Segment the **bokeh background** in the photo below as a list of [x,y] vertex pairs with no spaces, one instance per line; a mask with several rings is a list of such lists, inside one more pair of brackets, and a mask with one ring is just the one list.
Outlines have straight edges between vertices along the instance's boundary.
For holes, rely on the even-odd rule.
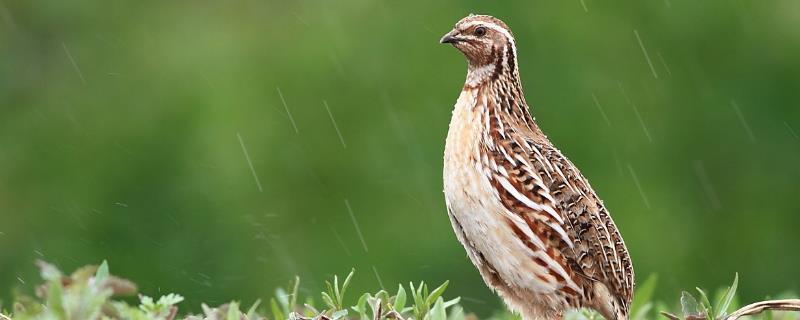
[[485,316],[501,305],[483,284],[455,238],[445,213],[441,177],[443,145],[452,108],[467,70],[461,54],[437,41],[458,19],[472,12],[497,15],[512,27],[518,40],[522,78],[536,119],[557,146],[579,166],[612,212],[631,252],[639,282],[655,272],[660,276],[658,296],[675,302],[681,289],[720,287],[739,271],[744,302],[799,288],[800,249],[800,2],[792,0],[758,1],[619,1],[578,0],[526,2],[325,0],[283,1],[122,1],[0,0],[0,297],[8,301],[14,288],[30,293],[38,278],[33,259],[46,259],[67,270],[108,259],[112,272],[136,280],[145,294],[177,292],[189,297],[183,308],[197,310],[200,302],[250,301],[272,295],[273,289],[299,274],[303,293],[318,293],[324,279],[357,268],[353,291],[395,288],[398,282],[451,280],[450,295],[463,295],[466,308]]

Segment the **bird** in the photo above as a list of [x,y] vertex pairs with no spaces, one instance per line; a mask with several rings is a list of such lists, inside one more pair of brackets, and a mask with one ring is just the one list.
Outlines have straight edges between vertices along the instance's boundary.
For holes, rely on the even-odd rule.
[[608,320],[628,319],[635,285],[633,265],[621,235],[605,206],[577,167],[556,148],[538,126],[525,99],[518,66],[518,54],[514,37],[506,23],[492,16],[471,14],[456,23],[453,29],[441,38],[440,43],[452,45],[466,57],[468,70],[462,90],[454,106],[445,145],[443,173],[443,187],[448,215],[457,238],[487,285],[502,298],[508,308],[527,319],[561,319],[567,311],[583,308],[593,309]]

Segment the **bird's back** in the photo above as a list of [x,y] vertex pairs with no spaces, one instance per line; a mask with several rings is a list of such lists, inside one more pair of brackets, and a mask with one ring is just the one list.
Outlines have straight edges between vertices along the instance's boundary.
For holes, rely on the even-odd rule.
[[[529,156],[544,183],[549,188],[558,212],[562,215],[566,227],[565,231],[573,244],[572,248],[561,246],[567,263],[574,272],[586,291],[587,301],[584,306],[591,306],[611,313],[615,308],[606,308],[603,303],[618,303],[597,295],[608,294],[621,297],[620,301],[625,309],[629,308],[634,286],[634,273],[629,253],[617,228],[607,210],[586,179],[572,163],[548,142],[543,144],[537,143],[532,146],[538,150]],[[600,282],[606,288],[595,288]],[[603,290],[611,291],[606,294]]]

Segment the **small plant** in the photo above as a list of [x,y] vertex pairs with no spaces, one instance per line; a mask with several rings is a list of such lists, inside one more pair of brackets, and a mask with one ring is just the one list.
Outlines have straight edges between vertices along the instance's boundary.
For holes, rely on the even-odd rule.
[[[36,288],[36,297],[18,296],[13,307],[13,313],[4,312],[0,313],[0,319],[29,320],[168,320],[177,319],[178,309],[177,304],[183,301],[183,297],[177,294],[167,294],[156,299],[143,295],[139,295],[140,305],[132,306],[123,301],[112,299],[116,297],[135,295],[137,291],[136,285],[131,281],[114,276],[109,273],[108,265],[105,261],[99,266],[87,266],[79,269],[68,276],[63,275],[60,270],[53,265],[42,261],[37,261],[41,275],[46,283]],[[241,313],[238,302],[232,302],[213,309],[203,304],[204,315],[188,315],[182,318],[188,320],[243,320],[261,320],[266,319],[255,312],[258,302],[246,313]]]
[[736,291],[738,286],[738,274],[736,274],[732,285],[719,293],[716,300],[717,304],[712,304],[708,294],[702,288],[695,288],[698,294],[697,298],[687,291],[683,291],[681,295],[680,302],[681,316],[662,311],[661,314],[665,317],[672,320],[736,320],[743,316],[753,316],[752,319],[767,319],[771,320],[776,319],[797,319],[788,313],[780,313],[772,311],[800,311],[800,299],[771,300],[758,302],[745,306],[728,314],[729,310],[737,307]]
[[300,280],[299,277],[295,277],[294,281],[290,284],[291,292],[289,293],[284,289],[280,287],[275,290],[275,297],[271,298],[270,303],[271,311],[274,319],[286,319],[286,317],[297,309],[296,307],[299,287]]
[[413,283],[409,283],[415,304],[412,309],[417,320],[418,319],[446,320],[446,314],[445,310],[450,307],[457,304],[460,300],[460,298],[456,298],[449,301],[445,302],[442,296],[450,281],[445,281],[444,283],[429,293],[427,285],[422,282],[419,285],[415,290]]
[[334,275],[334,282],[332,285],[329,281],[325,281],[327,292],[322,292],[322,299],[327,305],[331,311],[338,310],[346,310],[343,304],[344,296],[346,290],[349,285],[351,280],[354,273],[354,269],[352,269],[344,281],[340,289],[338,278],[338,276]]
[[[326,282],[326,290],[319,295],[324,305],[318,310],[312,296],[300,301],[299,290],[300,279],[296,276],[286,289],[278,287],[268,306],[262,306],[259,299],[245,311],[240,310],[240,303],[235,301],[214,308],[202,303],[203,314],[179,315],[179,305],[184,299],[181,295],[170,293],[156,299],[139,293],[138,305],[130,305],[118,298],[137,295],[138,291],[134,282],[109,274],[108,263],[80,268],[70,275],[65,275],[53,265],[42,261],[36,261],[45,283],[36,288],[34,296],[18,295],[13,306],[13,311],[0,310],[0,320],[226,320],[267,320],[262,314],[266,310],[271,312],[271,320],[453,320],[478,319],[473,315],[466,315],[457,298],[447,300],[442,296],[449,285],[447,281],[432,290],[423,282],[416,284],[410,282],[407,288],[399,284],[395,295],[383,290],[373,293],[363,293],[351,306],[346,295],[355,273],[352,269],[342,282],[338,276]],[[782,320],[797,319],[796,315],[786,311],[800,311],[800,300],[792,299],[761,301],[738,309],[737,291],[739,278],[737,273],[730,287],[716,292],[714,301],[703,289],[696,288],[697,293],[682,292],[676,313],[656,310],[670,310],[665,303],[652,300],[658,280],[656,276],[651,276],[636,288],[630,314],[630,320],[649,320],[662,316],[671,320],[736,320],[743,316],[764,320]],[[598,320],[603,318],[594,311],[582,309],[565,313],[564,320]],[[503,310],[489,319],[496,320],[520,320],[519,316]]]
[[[384,319],[417,320],[437,320],[464,319],[463,310],[459,307],[454,307],[461,300],[457,298],[445,302],[442,296],[449,282],[446,282],[432,291],[429,291],[427,285],[422,282],[416,287],[413,283],[409,284],[413,304],[407,307],[408,296],[404,287],[399,284],[397,294],[391,296],[386,290],[381,290],[375,293],[365,293],[360,296],[355,305],[348,308],[345,305],[344,296],[355,270],[351,271],[339,287],[338,276],[334,276],[333,283],[326,281],[327,291],[321,294],[323,300],[327,307],[324,311],[318,312],[312,307],[307,304],[305,315],[296,312],[290,315],[288,319],[320,319],[337,320],[347,318],[351,310],[358,319],[367,319],[380,320]],[[449,319],[447,312],[448,308],[453,310]]]
[[718,300],[716,304],[712,305],[707,293],[699,287],[694,289],[698,291],[699,303],[697,298],[687,291],[683,291],[680,298],[681,313],[682,317],[666,312],[661,314],[670,319],[705,320],[720,320],[725,318],[729,309],[734,301],[736,291],[738,284],[738,274],[736,274],[732,285],[725,290]]
[[[203,314],[179,316],[179,304],[184,300],[183,296],[172,293],[156,298],[139,294],[139,305],[132,305],[114,298],[138,294],[134,282],[111,275],[107,263],[103,262],[100,266],[85,266],[67,277],[54,265],[41,261],[37,261],[41,274],[46,283],[37,288],[35,297],[22,295],[15,298],[13,313],[5,311],[0,312],[0,320],[169,320],[179,319],[190,320],[267,320],[259,312],[260,300],[255,302],[246,312],[240,310],[240,304],[235,301],[214,308],[202,303]],[[338,276],[334,276],[333,281],[326,281],[326,291],[320,294],[325,307],[319,311],[314,307],[313,299],[309,297],[302,306],[298,304],[300,278],[296,277],[289,285],[290,290],[278,288],[269,305],[273,320],[289,319],[294,320],[312,319],[317,320],[363,319],[382,320],[388,319],[411,320],[457,320],[464,319],[463,309],[458,306],[459,298],[446,301],[441,297],[449,283],[446,282],[432,291],[422,281],[417,287],[410,283],[411,301],[402,285],[398,287],[397,294],[391,295],[383,290],[373,293],[363,293],[353,306],[347,304],[346,295],[355,271],[351,271],[341,283]]]
[[139,307],[145,314],[151,318],[160,319],[170,319],[174,318],[177,311],[177,304],[183,300],[183,297],[173,293],[161,297],[156,303],[151,297],[140,295],[140,299],[141,303]]

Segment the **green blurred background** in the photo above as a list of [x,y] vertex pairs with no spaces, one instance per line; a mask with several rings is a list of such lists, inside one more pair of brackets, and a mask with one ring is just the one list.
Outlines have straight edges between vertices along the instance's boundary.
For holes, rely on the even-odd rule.
[[[501,305],[484,285],[455,238],[445,213],[441,178],[443,146],[452,107],[463,83],[466,68],[462,55],[437,41],[462,17],[472,12],[497,15],[512,27],[518,40],[522,78],[535,116],[555,144],[578,165],[610,209],[630,249],[639,283],[652,273],[660,274],[659,296],[675,301],[680,289],[722,287],[739,271],[744,301],[799,288],[800,249],[800,2],[792,0],[758,1],[618,1],[582,0],[509,2],[490,1],[261,1],[124,1],[0,0],[0,297],[7,301],[14,287],[29,293],[39,279],[32,260],[46,259],[67,270],[108,258],[113,273],[137,280],[142,292],[151,295],[175,291],[189,297],[183,307],[197,310],[200,302],[249,301],[272,295],[273,289],[299,274],[303,292],[318,293],[324,279],[357,268],[354,292],[421,280],[437,283],[450,278],[450,295],[465,296],[465,307],[484,316]],[[246,146],[258,183],[241,146]],[[352,220],[363,232],[363,245]]]

